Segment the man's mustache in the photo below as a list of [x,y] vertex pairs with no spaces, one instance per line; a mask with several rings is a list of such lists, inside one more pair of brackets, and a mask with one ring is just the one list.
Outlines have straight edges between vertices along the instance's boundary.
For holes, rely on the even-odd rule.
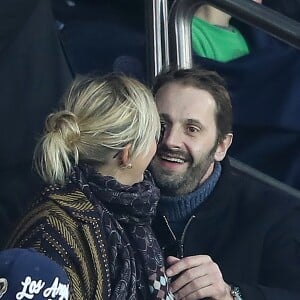
[[160,144],[157,150],[156,156],[163,156],[175,158],[181,159],[187,162],[192,162],[193,160],[193,159],[189,153],[180,149],[173,149],[166,146],[167,145]]

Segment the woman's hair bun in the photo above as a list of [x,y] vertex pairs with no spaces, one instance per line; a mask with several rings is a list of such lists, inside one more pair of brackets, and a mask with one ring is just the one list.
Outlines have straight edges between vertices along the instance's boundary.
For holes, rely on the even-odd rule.
[[73,146],[76,142],[80,140],[80,131],[76,115],[73,113],[69,111],[64,110],[62,111],[56,112],[49,115],[46,120],[45,127],[46,133],[51,134],[60,134],[63,139],[68,146]]

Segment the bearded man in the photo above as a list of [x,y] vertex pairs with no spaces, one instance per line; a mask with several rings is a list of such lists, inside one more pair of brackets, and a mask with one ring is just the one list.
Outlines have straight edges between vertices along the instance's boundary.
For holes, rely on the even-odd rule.
[[274,185],[267,183],[231,166],[227,153],[232,141],[232,110],[230,98],[222,78],[215,72],[195,68],[191,69],[169,71],[158,76],[153,89],[163,129],[163,135],[155,157],[151,164],[150,169],[161,192],[158,214],[153,226],[169,265],[167,275],[171,278],[173,291],[177,299],[251,300],[300,299],[300,198]]

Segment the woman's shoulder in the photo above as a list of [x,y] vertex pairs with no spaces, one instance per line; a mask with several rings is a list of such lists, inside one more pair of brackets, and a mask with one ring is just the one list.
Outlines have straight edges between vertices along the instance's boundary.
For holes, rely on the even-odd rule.
[[23,241],[28,240],[29,235],[32,239],[39,240],[44,239],[46,234],[54,234],[59,233],[63,230],[64,232],[75,233],[80,226],[79,225],[89,219],[94,217],[94,207],[81,191],[74,189],[69,189],[53,186],[49,186],[44,188],[37,200],[32,205],[22,218],[13,233],[13,240],[12,244],[22,244],[21,240]]
[[61,220],[63,221],[64,219],[75,222],[84,223],[92,223],[99,222],[99,211],[95,206],[80,188],[76,188],[68,186],[63,188],[60,188],[51,186],[44,190],[44,191],[41,195],[41,200],[39,205],[43,205],[48,206],[49,217],[54,218],[58,218],[60,215],[63,216]]
[[56,185],[49,185],[43,188],[38,199],[34,205],[35,207],[48,206],[50,210],[49,213],[52,213],[51,209],[57,210],[59,206],[60,210],[72,210],[72,208],[75,210],[81,210],[85,208],[93,209],[92,203],[87,198],[83,191],[71,184],[68,184],[64,186]]

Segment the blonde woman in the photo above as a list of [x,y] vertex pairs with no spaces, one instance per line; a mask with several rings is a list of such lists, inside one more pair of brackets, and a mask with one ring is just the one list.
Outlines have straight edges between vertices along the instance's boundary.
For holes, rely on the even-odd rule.
[[160,133],[160,120],[151,93],[145,86],[133,79],[118,74],[111,74],[100,78],[89,77],[76,80],[64,100],[63,109],[49,115],[46,121],[45,133],[36,147],[34,161],[39,174],[48,185],[37,202],[19,225],[9,245],[25,248],[32,247],[45,254],[65,268],[69,276],[72,299],[173,299],[172,295],[169,291],[160,249],[150,227],[151,220],[155,213],[160,191],[153,185],[152,177],[145,170],[155,153]]

